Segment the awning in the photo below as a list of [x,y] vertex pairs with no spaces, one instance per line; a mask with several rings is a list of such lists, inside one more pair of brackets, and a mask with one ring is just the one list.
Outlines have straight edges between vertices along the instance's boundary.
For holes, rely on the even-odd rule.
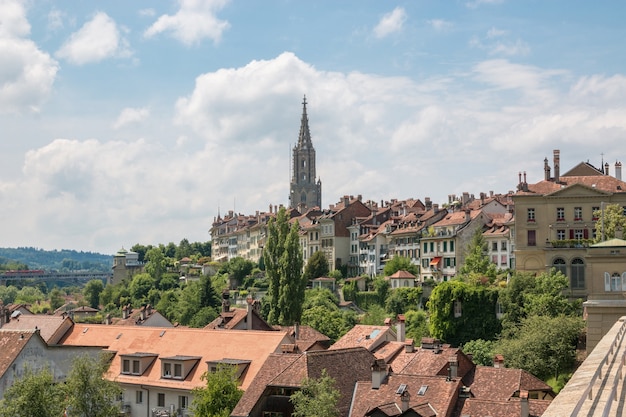
[[430,266],[434,266],[438,265],[441,260],[441,257],[436,257],[432,259],[430,263]]

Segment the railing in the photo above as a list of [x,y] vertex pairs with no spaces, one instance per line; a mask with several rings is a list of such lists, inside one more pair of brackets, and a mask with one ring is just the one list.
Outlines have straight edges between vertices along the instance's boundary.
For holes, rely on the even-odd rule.
[[626,317],[622,317],[600,342],[575,373],[563,389],[557,396],[543,415],[545,417],[568,416],[572,417],[585,416],[600,416],[604,417],[621,415],[624,398],[618,398],[618,389],[622,390],[624,373],[624,367],[626,363],[626,343],[624,343],[626,334]]

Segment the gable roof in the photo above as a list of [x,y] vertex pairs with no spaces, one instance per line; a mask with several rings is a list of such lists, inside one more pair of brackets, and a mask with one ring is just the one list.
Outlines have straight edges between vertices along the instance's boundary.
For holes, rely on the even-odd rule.
[[355,325],[352,329],[345,334],[330,347],[331,350],[338,349],[342,349],[354,347],[363,347],[371,351],[372,351],[382,343],[385,341],[392,341],[397,339],[395,331],[392,327],[388,326],[360,325]]
[[393,274],[385,278],[388,279],[414,279],[417,277],[416,276],[409,272],[405,270],[398,270]]
[[2,327],[3,329],[12,330],[33,331],[38,330],[43,340],[48,344],[56,344],[63,336],[73,323],[73,321],[68,317],[53,315],[21,315],[17,318],[11,320]]
[[17,358],[20,353],[33,337],[40,337],[35,330],[8,330],[3,327],[0,331],[0,376],[4,376],[5,373]]
[[[518,398],[507,401],[502,401],[472,398],[468,398],[464,400],[460,415],[477,416],[504,417],[521,416],[521,402]],[[550,403],[550,400],[538,400],[528,399],[529,413],[529,417],[537,417],[542,416]]]
[[502,401],[509,401],[519,390],[532,391],[540,391],[552,393],[552,388],[547,384],[526,371],[519,369],[510,368],[481,366],[476,366],[473,374],[469,374],[466,382],[471,389],[472,394],[475,398]]
[[[112,360],[107,376],[113,380],[129,384],[140,384],[188,390],[204,384],[200,377],[207,369],[206,362],[227,359],[251,361],[241,381],[241,388],[246,390],[267,357],[272,353],[279,352],[282,344],[290,342],[286,333],[274,331],[258,331],[212,330],[181,328],[160,328],[154,327],[75,324],[63,341],[62,345],[81,346],[99,346],[115,352],[117,356]],[[161,367],[158,360],[140,376],[121,374],[121,362],[118,355],[131,355],[140,352],[147,352],[155,354],[160,358],[183,357],[199,357],[198,365],[194,368],[185,380],[165,380],[161,378]]]
[[551,180],[543,180],[534,184],[527,184],[527,190],[516,191],[516,195],[533,195],[531,194],[545,195],[553,193],[574,185],[582,185],[590,189],[595,190],[598,194],[615,193],[621,193],[626,192],[626,182],[620,180],[608,175],[595,175],[591,176],[561,176],[558,183]]

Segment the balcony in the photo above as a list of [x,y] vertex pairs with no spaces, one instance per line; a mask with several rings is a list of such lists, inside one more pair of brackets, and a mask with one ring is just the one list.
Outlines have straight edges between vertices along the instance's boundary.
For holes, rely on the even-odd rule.
[[566,248],[586,248],[593,244],[593,239],[565,239],[563,240],[558,240],[550,241],[546,242],[546,247],[551,248],[549,247],[561,249]]

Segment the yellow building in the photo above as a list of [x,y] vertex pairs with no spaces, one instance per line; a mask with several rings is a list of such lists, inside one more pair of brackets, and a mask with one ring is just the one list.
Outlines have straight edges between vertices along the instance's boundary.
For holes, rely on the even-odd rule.
[[595,237],[595,225],[598,219],[597,214],[605,205],[618,204],[626,208],[626,183],[621,180],[621,162],[615,164],[615,176],[609,175],[609,165],[605,164],[604,169],[598,169],[587,163],[581,163],[565,173],[560,175],[560,151],[554,150],[554,175],[550,176],[551,170],[546,157],[544,164],[544,180],[531,185],[526,182],[526,173],[520,175],[517,191],[513,196],[516,214],[515,219],[515,254],[517,270],[540,273],[554,267],[562,272],[569,278],[571,295],[575,297],[586,297],[590,292],[590,271],[586,259],[587,249]]

